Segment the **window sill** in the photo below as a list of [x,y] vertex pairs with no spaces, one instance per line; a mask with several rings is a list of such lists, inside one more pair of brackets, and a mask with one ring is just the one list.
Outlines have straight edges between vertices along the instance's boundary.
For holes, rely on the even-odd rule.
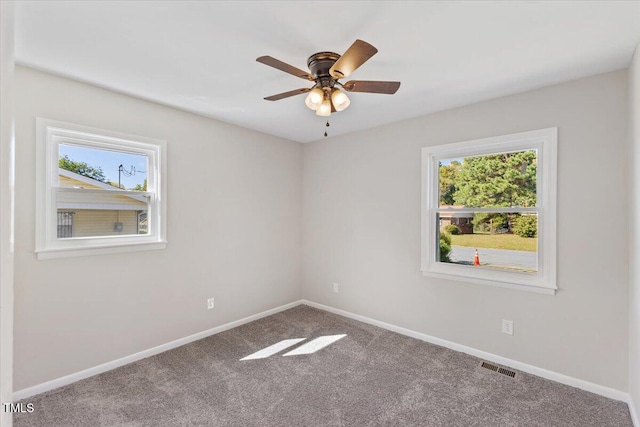
[[491,280],[454,274],[450,274],[423,270],[422,273],[425,276],[441,278],[450,280],[467,282],[471,283],[503,288],[525,291],[549,295],[556,295],[557,288],[541,286],[529,285],[507,282]]
[[49,249],[36,251],[38,260],[42,260],[63,258],[120,253],[156,250],[162,250],[166,248],[167,242],[165,241],[161,241],[159,242],[151,242],[137,243],[121,244],[110,246],[75,248]]

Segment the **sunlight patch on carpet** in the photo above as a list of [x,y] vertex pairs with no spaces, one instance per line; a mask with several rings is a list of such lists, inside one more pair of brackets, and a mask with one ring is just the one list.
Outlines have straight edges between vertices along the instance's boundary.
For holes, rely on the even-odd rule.
[[283,356],[291,356],[298,355],[311,354],[337,341],[346,336],[346,334],[342,334],[340,335],[322,336],[302,345],[299,347],[289,352],[284,354]]
[[302,341],[303,341],[307,338],[297,338],[295,339],[291,339],[283,340],[277,343],[256,352],[241,359],[241,361],[267,358]]

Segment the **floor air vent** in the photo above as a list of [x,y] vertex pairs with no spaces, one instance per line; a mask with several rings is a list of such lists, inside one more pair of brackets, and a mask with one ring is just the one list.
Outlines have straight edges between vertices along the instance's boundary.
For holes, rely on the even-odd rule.
[[498,367],[498,366],[490,364],[491,363],[483,362],[481,366],[484,368],[497,372],[499,368]]
[[502,368],[498,368],[498,373],[514,378],[516,373],[514,371]]
[[500,367],[497,366],[486,362],[482,362],[482,367],[501,374],[508,376],[512,378],[516,378],[515,377],[516,372],[511,370]]

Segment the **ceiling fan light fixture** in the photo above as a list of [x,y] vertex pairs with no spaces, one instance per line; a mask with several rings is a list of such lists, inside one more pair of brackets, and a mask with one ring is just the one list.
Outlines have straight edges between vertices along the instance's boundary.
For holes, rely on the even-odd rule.
[[341,55],[334,52],[324,51],[313,54],[307,60],[308,72],[288,64],[270,56],[257,57],[256,61],[309,82],[313,82],[313,86],[296,89],[263,98],[268,101],[275,101],[306,93],[305,105],[319,116],[328,117],[334,112],[341,112],[350,106],[350,100],[346,93],[361,92],[383,94],[395,94],[401,82],[369,80],[352,80],[343,84],[337,80],[347,77],[378,52],[376,48],[368,43],[358,39]]
[[327,117],[331,115],[331,101],[328,97],[324,99],[319,107],[316,111],[316,115]]
[[305,100],[306,106],[312,110],[316,111],[320,107],[323,102],[324,98],[324,93],[322,89],[316,87],[311,90],[307,96]]
[[331,100],[336,111],[340,112],[346,109],[350,105],[350,101],[346,94],[342,91],[338,89],[333,89],[331,96]]

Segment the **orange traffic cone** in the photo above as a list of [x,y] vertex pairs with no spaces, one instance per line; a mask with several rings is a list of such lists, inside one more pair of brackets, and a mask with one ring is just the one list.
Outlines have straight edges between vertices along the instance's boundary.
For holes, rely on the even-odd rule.
[[479,258],[478,251],[479,250],[475,249],[475,254],[473,264],[475,266],[480,266],[480,262]]

